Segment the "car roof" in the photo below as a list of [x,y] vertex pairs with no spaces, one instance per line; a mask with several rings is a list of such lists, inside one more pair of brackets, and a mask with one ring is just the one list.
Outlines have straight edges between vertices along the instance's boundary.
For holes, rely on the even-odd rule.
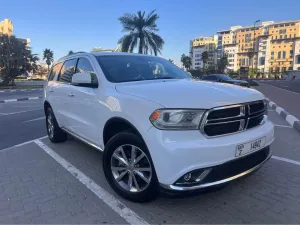
[[157,56],[153,56],[144,54],[131,53],[123,52],[79,52],[69,55],[65,56],[56,61],[56,62],[60,62],[69,59],[74,58],[75,55],[77,57],[89,55],[97,56],[118,55],[135,56],[140,56],[144,57],[145,56],[151,57],[155,57]]

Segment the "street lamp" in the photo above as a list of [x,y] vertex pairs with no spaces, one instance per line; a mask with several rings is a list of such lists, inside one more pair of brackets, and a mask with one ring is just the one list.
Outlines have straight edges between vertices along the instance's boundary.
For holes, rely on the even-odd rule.
[[[262,20],[256,20],[254,23],[254,32],[253,47],[252,62],[252,72],[254,72],[253,69],[254,58],[255,52],[254,54],[255,50],[255,45],[256,31],[256,23],[260,22]],[[257,62],[256,65],[257,67]]]

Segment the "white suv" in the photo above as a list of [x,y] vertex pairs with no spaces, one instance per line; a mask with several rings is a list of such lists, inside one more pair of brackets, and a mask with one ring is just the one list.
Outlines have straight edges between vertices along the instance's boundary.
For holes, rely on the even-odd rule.
[[180,192],[197,190],[226,183],[250,173],[262,166],[271,156],[270,144],[274,141],[274,126],[267,118],[267,110],[264,96],[258,91],[233,85],[195,80],[188,74],[165,59],[146,55],[123,53],[76,53],[61,59],[53,65],[44,92],[44,105],[48,135],[52,142],[61,142],[66,140],[69,134],[103,152],[103,167],[106,178],[113,189],[122,196],[133,201],[148,201],[155,198],[160,188],[171,191]]

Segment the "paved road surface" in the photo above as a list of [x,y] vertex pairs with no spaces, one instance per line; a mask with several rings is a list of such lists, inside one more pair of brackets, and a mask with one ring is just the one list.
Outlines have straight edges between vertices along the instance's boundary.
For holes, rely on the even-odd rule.
[[[162,195],[155,201],[147,204],[138,204],[126,201],[115,194],[105,180],[101,165],[102,153],[95,150],[70,137],[67,142],[58,144],[51,144],[47,138],[41,140],[41,146],[36,142],[32,142],[19,146],[12,146],[21,142],[19,136],[28,141],[45,135],[46,131],[44,121],[41,100],[34,100],[22,102],[7,103],[0,105],[0,213],[0,223],[46,224],[77,223],[93,224],[104,223],[119,223],[124,224],[139,221],[158,224],[232,223],[236,224],[247,223],[261,223],[265,224],[286,223],[300,223],[300,134],[293,129],[274,111],[269,108],[269,117],[276,125],[275,132],[276,138],[271,147],[275,156],[258,171],[250,177],[233,182],[222,189],[211,192],[207,192],[185,197],[173,197]],[[3,146],[10,148],[2,150]],[[273,96],[268,96],[271,100]]]
[[0,92],[0,100],[4,100],[13,99],[29,97],[37,97],[42,96],[43,92],[42,90],[27,90],[25,91],[17,90],[13,92]]
[[33,100],[18,102],[4,103],[0,103],[0,149],[15,145],[20,143],[44,136],[46,135],[45,123],[43,107],[42,100]]
[[300,80],[291,81],[287,81],[273,80],[275,81],[270,81],[260,82],[268,85],[270,85],[283,89],[298,93],[300,93]]
[[276,103],[276,104],[284,109],[291,114],[299,119],[300,119],[300,93],[291,92],[291,91],[272,86],[265,83],[260,83],[260,86],[256,87],[256,89],[260,91],[267,97],[272,101]]

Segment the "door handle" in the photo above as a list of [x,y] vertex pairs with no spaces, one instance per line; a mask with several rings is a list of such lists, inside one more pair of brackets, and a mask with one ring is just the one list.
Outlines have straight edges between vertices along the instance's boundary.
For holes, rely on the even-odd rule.
[[68,96],[70,97],[74,97],[75,95],[73,93],[69,93]]

